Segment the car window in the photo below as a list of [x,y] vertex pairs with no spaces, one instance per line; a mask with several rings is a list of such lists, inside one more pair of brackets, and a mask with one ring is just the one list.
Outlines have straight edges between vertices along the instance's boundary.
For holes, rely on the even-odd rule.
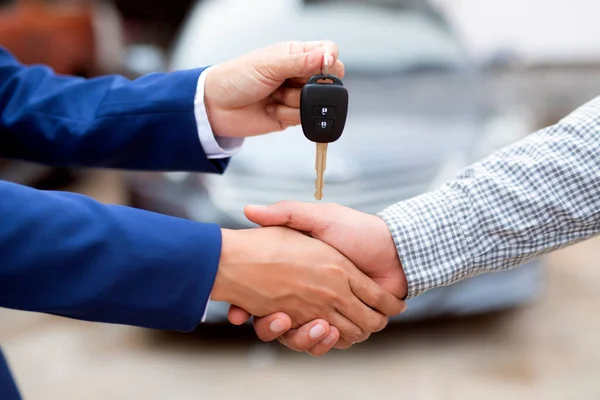
[[176,69],[197,67],[201,65],[221,63],[253,50],[276,42],[290,40],[314,40],[329,38],[335,41],[341,49],[344,62],[348,71],[374,73],[410,71],[430,66],[438,66],[453,68],[467,63],[462,49],[455,37],[436,18],[419,8],[404,6],[391,7],[368,1],[265,0],[205,0],[190,17],[174,52],[173,65]]

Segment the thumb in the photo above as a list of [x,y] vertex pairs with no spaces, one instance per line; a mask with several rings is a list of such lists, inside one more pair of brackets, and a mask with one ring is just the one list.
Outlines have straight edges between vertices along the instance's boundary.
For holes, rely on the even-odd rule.
[[247,206],[244,210],[245,216],[252,222],[262,226],[285,226],[299,231],[306,232],[314,236],[318,236],[328,225],[328,220],[326,212],[318,205],[308,203],[296,202],[282,202],[268,206]]

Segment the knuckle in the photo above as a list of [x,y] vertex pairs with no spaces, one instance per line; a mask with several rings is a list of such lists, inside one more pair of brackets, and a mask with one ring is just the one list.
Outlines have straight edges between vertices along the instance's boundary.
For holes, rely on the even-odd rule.
[[357,336],[354,342],[354,343],[358,343],[362,342],[366,340],[370,337],[370,332],[365,331],[361,331]]
[[307,58],[303,57],[302,54],[297,54],[293,56],[292,56],[290,60],[291,65],[291,69],[296,75],[297,76],[301,76],[304,71],[306,68]]
[[328,273],[335,279],[342,279],[347,278],[348,274],[347,270],[344,266],[343,259],[344,258],[340,257],[339,261],[332,263],[328,266]]
[[365,333],[359,337],[354,343],[361,343],[365,341],[370,337],[370,333]]
[[388,312],[388,316],[395,316],[400,314],[404,311],[405,307],[405,302],[401,300],[398,299],[396,303],[398,303],[393,307],[393,311],[389,313]]
[[[300,213],[295,212],[291,212],[289,216],[289,223],[292,227],[293,226],[303,227],[303,231],[311,232],[313,228],[312,227],[313,222],[309,219],[306,218],[306,216]],[[289,203],[287,207],[293,207],[293,203]]]
[[360,342],[364,340],[368,337],[368,333],[365,332],[358,328],[352,328],[345,332],[344,337],[345,340],[351,343],[356,343]]
[[347,300],[340,293],[335,290],[331,289],[324,290],[324,300],[330,309],[346,309]]
[[370,319],[369,324],[369,328],[370,332],[378,332],[382,330],[387,326],[388,322],[388,318],[382,315],[379,315],[375,317]]
[[300,53],[302,52],[303,44],[303,42],[295,40],[291,41],[284,42],[284,45],[289,53],[289,54]]
[[345,257],[340,254],[338,260],[339,266],[343,271],[345,275],[345,279],[346,279],[350,282],[348,283],[353,283],[357,281],[356,272],[356,267],[349,259]]
[[386,292],[385,294],[384,289],[379,286],[377,286],[373,291],[372,295],[373,297],[373,302],[372,306],[378,310],[382,309],[385,304],[386,296]]

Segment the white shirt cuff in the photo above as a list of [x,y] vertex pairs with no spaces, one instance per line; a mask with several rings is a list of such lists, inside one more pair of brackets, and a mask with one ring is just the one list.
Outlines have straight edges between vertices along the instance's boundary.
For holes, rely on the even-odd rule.
[[205,81],[208,71],[215,66],[205,69],[199,76],[194,104],[194,110],[198,133],[201,144],[208,159],[220,159],[230,157],[239,151],[245,139],[243,138],[215,137],[209,122],[204,101]]
[[208,312],[208,310],[210,302],[210,295],[206,305],[203,316],[201,320],[201,323],[204,323],[206,320]]

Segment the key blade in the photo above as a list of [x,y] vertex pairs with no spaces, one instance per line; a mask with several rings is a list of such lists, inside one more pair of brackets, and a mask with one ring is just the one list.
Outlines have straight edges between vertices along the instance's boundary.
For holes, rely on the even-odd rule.
[[324,177],[324,173],[326,168],[326,164],[328,144],[326,143],[316,143],[316,164],[315,166],[317,175],[315,183],[316,188],[315,195],[315,200],[322,200],[323,196]]

